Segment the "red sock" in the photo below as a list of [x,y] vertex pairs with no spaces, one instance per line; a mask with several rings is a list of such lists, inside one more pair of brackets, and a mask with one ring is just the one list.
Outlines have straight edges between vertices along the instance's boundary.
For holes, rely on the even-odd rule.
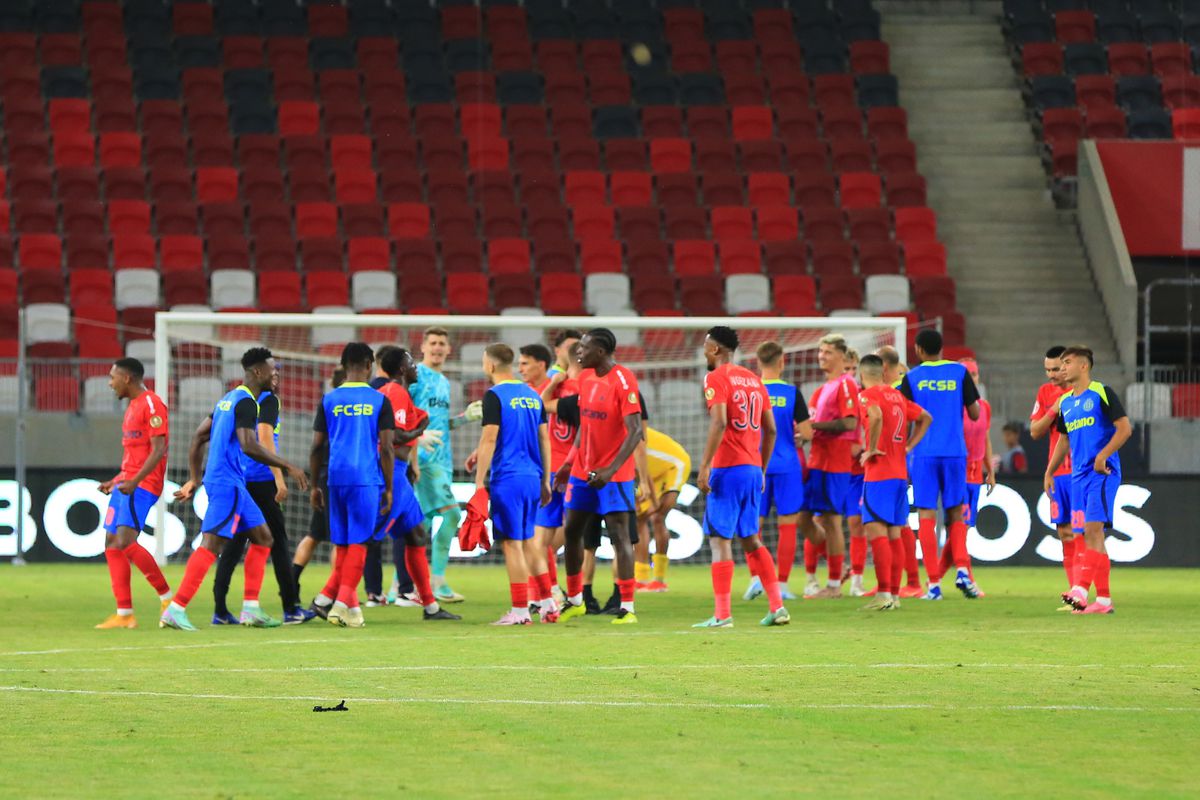
[[567,574],[567,593],[569,597],[575,597],[580,595],[583,590],[583,573]]
[[514,583],[510,582],[510,593],[512,608],[515,610],[522,610],[527,608],[529,600],[528,586],[527,582]]
[[540,601],[548,599],[552,597],[552,588],[553,584],[549,572],[534,576],[534,581],[537,587],[537,594],[533,596]]
[[914,587],[920,587],[920,581],[919,566],[916,554],[916,537],[910,526],[904,526],[901,530],[901,540],[904,552],[903,564],[907,579],[907,585]]
[[130,561],[124,552],[117,548],[106,548],[104,552],[108,567],[113,594],[115,598],[117,608],[123,610],[132,610],[131,583],[131,572]]
[[1097,553],[1095,557],[1096,566],[1095,569],[1095,578],[1096,594],[1097,598],[1104,597],[1111,598],[1110,585],[1111,561],[1107,553]]
[[527,587],[528,597],[535,601],[542,599],[539,592],[539,587],[536,580],[533,576],[530,576],[527,581]]
[[1076,556],[1076,546],[1080,539],[1074,538],[1062,542],[1063,556],[1063,565],[1068,581],[1068,586],[1073,586],[1074,571]]
[[320,594],[333,600],[337,599],[341,583],[341,572],[346,559],[346,554],[347,550],[346,546],[335,546],[333,563],[330,576],[326,584],[321,591]]
[[779,536],[777,550],[777,562],[778,580],[787,583],[795,560],[795,553],[797,545],[797,527],[795,523],[779,525]]
[[193,552],[187,563],[185,574],[173,599],[176,604],[185,608],[200,586],[207,572],[218,556],[206,548],[202,547]]
[[938,568],[938,550],[936,526],[936,521],[932,519],[921,519],[919,523],[918,536],[920,541],[927,579],[931,583],[936,583],[940,581],[941,573]]
[[620,597],[621,603],[633,603],[635,596],[636,581],[632,578],[627,580],[617,580],[616,582]]
[[764,591],[768,595],[769,607],[772,612],[776,611],[783,606],[780,589],[773,560],[769,551],[766,547],[761,547],[745,555],[748,561],[754,565],[754,571],[761,581]]
[[943,576],[948,573],[953,565],[953,552],[952,543],[948,540],[945,546],[941,550],[938,560],[939,575]]
[[889,540],[892,559],[890,583],[890,590],[894,595],[898,594],[901,584],[901,577],[903,570],[905,554],[903,541],[899,538]]
[[889,593],[893,591],[891,584],[892,562],[892,548],[886,536],[879,536],[870,540],[870,545],[873,556],[875,573],[879,591]]
[[270,553],[270,547],[256,544],[250,544],[244,561],[244,601],[258,601],[264,576],[265,566]]
[[1085,592],[1090,589],[1094,579],[1101,554],[1096,551],[1086,548],[1086,543],[1082,561],[1082,566],[1077,570],[1076,577],[1076,585],[1081,586]]
[[805,568],[806,574],[815,574],[817,570],[819,558],[818,547],[811,541],[806,538],[804,542],[803,549]]
[[837,581],[841,581],[843,577],[844,567],[844,555],[830,555],[828,558],[828,579],[830,582]]
[[728,619],[731,615],[731,587],[735,564],[732,560],[711,563],[711,573],[714,596],[714,616],[719,619]]
[[1074,585],[1081,585],[1081,573],[1085,566],[1088,559],[1088,549],[1081,533],[1076,536],[1076,551],[1074,565],[1073,569]]
[[350,608],[359,607],[358,586],[362,578],[366,555],[366,546],[362,544],[354,544],[347,546],[346,559],[341,571],[341,580],[337,600]]
[[816,545],[816,551],[818,559],[827,558],[828,553],[827,550],[827,542],[823,540]]
[[849,541],[851,572],[852,575],[862,575],[864,571],[868,547],[868,541],[866,535],[860,536],[851,536]]
[[426,547],[422,546],[418,547],[409,546],[405,547],[405,565],[423,605],[427,606],[435,603],[436,599],[433,593],[430,582],[430,572]]
[[949,527],[949,538],[953,546],[952,550],[955,566],[960,569],[970,569],[971,561],[967,545],[968,527],[964,521],[953,522]]
[[160,596],[169,592],[169,586],[162,572],[153,555],[136,541],[123,550],[128,560],[142,572],[148,581]]
[[552,586],[558,584],[557,561],[557,552],[555,548],[551,546],[547,546],[547,559],[549,580]]

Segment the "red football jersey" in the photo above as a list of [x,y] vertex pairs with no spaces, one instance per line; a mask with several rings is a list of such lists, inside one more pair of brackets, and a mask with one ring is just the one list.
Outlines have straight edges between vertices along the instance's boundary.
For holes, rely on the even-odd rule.
[[[426,412],[416,407],[407,388],[394,381],[390,381],[377,389],[390,401],[393,412],[395,429],[399,431],[412,431],[428,416]],[[410,446],[413,442],[407,442],[403,444],[395,443],[394,448]]]
[[[165,437],[169,435],[169,421],[167,407],[160,397],[152,391],[147,390],[129,404],[123,419],[123,457],[117,481],[132,479],[145,464],[151,452],[152,438],[160,436]],[[163,489],[167,458],[166,454],[138,487],[159,496]]]
[[[564,421],[555,414],[548,414],[548,426],[551,449],[551,471],[557,471],[565,461],[574,444],[577,432],[577,427]],[[557,386],[552,399],[559,400],[579,394],[579,380],[568,378]]]
[[[585,480],[589,472],[612,465],[625,437],[625,417],[642,414],[637,380],[630,369],[617,365],[604,376],[597,376],[594,371],[587,371],[579,377],[580,415],[580,450],[572,474]],[[634,458],[630,456],[617,470],[610,481],[619,482],[633,480],[635,476]]]
[[712,462],[712,467],[719,468],[746,465],[762,466],[761,442],[763,413],[772,413],[769,395],[758,376],[743,367],[729,363],[716,368],[704,377],[704,395],[708,409],[721,402],[726,405],[727,425]]
[[[1040,387],[1030,416],[1030,420],[1037,420],[1049,414],[1053,414],[1055,405],[1067,390],[1056,386],[1048,381]],[[1052,455],[1062,434],[1058,431],[1057,426],[1052,424],[1050,428],[1049,453]],[[1069,450],[1067,456],[1053,476],[1072,475],[1072,468]]]
[[919,419],[923,411],[921,407],[907,398],[894,388],[882,384],[863,391],[859,396],[863,426],[868,427],[867,407],[878,407],[882,415],[882,425],[878,445],[883,454],[875,456],[866,463],[864,481],[871,482],[895,479],[907,480],[908,476],[906,463],[909,423]]

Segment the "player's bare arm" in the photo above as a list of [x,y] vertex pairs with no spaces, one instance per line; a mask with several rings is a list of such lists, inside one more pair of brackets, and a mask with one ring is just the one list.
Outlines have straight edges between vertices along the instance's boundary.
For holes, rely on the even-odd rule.
[[118,484],[117,488],[122,494],[131,495],[136,489],[152,472],[165,455],[167,451],[166,436],[156,436],[151,439],[151,451],[141,469],[133,477]]
[[1111,474],[1111,470],[1106,461],[1125,444],[1132,435],[1132,427],[1128,417],[1122,417],[1114,421],[1115,430],[1113,435],[1107,444],[1097,455],[1093,465],[1096,472],[1104,474]]
[[727,427],[727,409],[725,403],[715,403],[709,408],[710,423],[698,477],[698,486],[705,495],[711,492],[711,486],[709,479],[711,472],[713,459]]
[[568,483],[574,460],[577,456],[582,434],[582,430],[580,427],[576,432],[575,440],[569,455],[564,461],[555,475],[553,481],[553,488],[557,491],[565,491]]
[[1032,439],[1038,440],[1046,436],[1052,427],[1057,421],[1059,409],[1057,402],[1053,407],[1042,414],[1039,418],[1031,420],[1029,427],[1029,433]]
[[1051,453],[1044,477],[1043,486],[1048,496],[1054,497],[1054,474],[1066,458],[1069,448],[1068,440],[1066,436],[1060,436],[1056,444],[1055,450]]
[[812,430],[831,433],[839,433],[853,431],[857,424],[857,418],[853,416],[846,416],[838,419],[824,422],[811,422]]
[[549,504],[552,498],[551,483],[551,449],[548,424],[542,423],[539,427],[539,447],[542,465],[541,500],[541,505],[545,506]]
[[977,400],[966,406],[966,410],[969,417],[972,421],[978,420],[981,410],[978,400]]
[[199,484],[201,475],[203,471],[203,448],[207,444],[211,432],[212,420],[211,416],[205,418],[196,429],[190,441],[188,454],[189,478],[179,490],[174,493],[174,499],[178,501],[187,500],[191,498]]
[[811,420],[807,419],[799,423],[796,423],[794,428],[795,432],[795,439],[798,443],[808,442],[812,441],[814,428]]
[[485,488],[486,480],[494,455],[496,442],[498,437],[499,425],[484,425],[481,429],[480,441],[476,449],[475,480],[476,490]]
[[[379,459],[384,483],[380,501],[380,515],[386,515],[390,511],[392,504],[395,458],[383,457]],[[394,429],[386,429],[378,432],[380,454],[387,454],[393,442]],[[385,398],[385,409],[388,403]]]
[[983,468],[987,489],[986,493],[989,497],[996,485],[996,477],[994,465],[994,455],[989,430],[989,434],[985,439],[985,454]]
[[[327,433],[320,431],[314,431],[309,460],[311,474],[315,476],[320,475],[328,455],[328,438]],[[310,491],[310,503],[313,508],[319,511],[324,509],[325,501],[322,488],[315,482]]]
[[624,417],[625,436],[616,456],[611,464],[594,471],[588,478],[588,485],[597,489],[601,488],[608,483],[616,472],[627,460],[633,456],[638,443],[644,439],[642,421],[639,414],[632,414]]
[[549,382],[540,395],[547,414],[557,414],[558,399],[554,396],[558,387],[569,378],[565,371],[560,371],[551,376]]
[[236,433],[239,444],[245,454],[254,460],[272,467],[277,467],[287,473],[297,484],[301,491],[308,490],[308,480],[304,470],[294,465],[263,447],[259,442],[253,429],[245,428],[237,428]]

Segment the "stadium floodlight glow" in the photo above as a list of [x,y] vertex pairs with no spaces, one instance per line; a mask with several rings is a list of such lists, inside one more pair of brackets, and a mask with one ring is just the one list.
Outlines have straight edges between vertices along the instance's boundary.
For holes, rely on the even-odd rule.
[[[280,449],[285,458],[298,465],[307,465],[314,412],[346,341],[407,345],[419,360],[423,329],[437,325],[448,330],[453,351],[443,370],[451,382],[453,414],[480,397],[487,386],[480,366],[484,345],[500,340],[515,346],[547,341],[552,332],[603,327],[613,330],[618,342],[617,359],[636,373],[649,411],[649,424],[678,440],[698,461],[707,424],[700,387],[705,369],[701,346],[705,330],[716,325],[728,325],[740,333],[739,362],[753,362],[756,345],[767,340],[779,341],[788,357],[785,376],[802,387],[824,380],[815,360],[818,340],[827,333],[841,333],[862,354],[887,344],[895,347],[904,361],[908,321],[903,317],[704,317],[638,316],[633,313],[606,316],[470,315],[407,315],[396,313],[354,313],[349,309],[332,309],[307,314],[176,310],[156,314],[154,358],[146,373],[171,410],[168,477],[181,485],[187,478],[187,455],[191,435],[222,395],[241,381],[240,354],[250,346],[264,345],[271,348],[281,366],[281,406]],[[299,497],[294,493],[283,507],[292,539],[307,533],[310,521],[307,499]],[[462,426],[452,433],[455,468],[459,470],[478,440],[478,427]],[[174,509],[192,535],[199,525],[194,509]],[[159,503],[155,528],[166,526],[165,504]],[[156,555],[162,560],[167,555],[161,537],[156,537]]]

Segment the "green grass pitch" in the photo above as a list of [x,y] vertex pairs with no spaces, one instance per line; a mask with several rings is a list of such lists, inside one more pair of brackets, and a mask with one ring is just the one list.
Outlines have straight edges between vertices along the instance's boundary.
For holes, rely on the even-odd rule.
[[[424,623],[414,609],[368,609],[364,630],[339,629],[321,622],[272,630],[209,628],[211,575],[190,611],[199,633],[158,630],[155,597],[135,570],[134,595],[142,627],[133,631],[92,631],[112,608],[103,565],[2,567],[0,584],[0,797],[142,798],[537,797],[768,798],[801,795],[832,797],[1196,797],[1200,792],[1193,759],[1200,750],[1200,633],[1194,571],[1115,569],[1116,617],[1082,617],[1054,612],[1063,573],[1052,569],[980,569],[984,600],[907,601],[896,614],[859,612],[860,600],[793,602],[790,627],[760,629],[765,603],[734,601],[734,630],[694,631],[689,626],[712,613],[707,568],[672,567],[670,594],[638,597],[640,625],[614,628],[606,616],[517,630],[488,627],[508,603],[505,579],[498,567],[457,567],[450,577],[467,598],[461,623]],[[303,576],[306,595],[324,579],[328,567],[315,565]],[[312,713],[345,699],[347,713]],[[274,593],[269,569],[263,595]],[[182,569],[167,570],[174,586]]]

